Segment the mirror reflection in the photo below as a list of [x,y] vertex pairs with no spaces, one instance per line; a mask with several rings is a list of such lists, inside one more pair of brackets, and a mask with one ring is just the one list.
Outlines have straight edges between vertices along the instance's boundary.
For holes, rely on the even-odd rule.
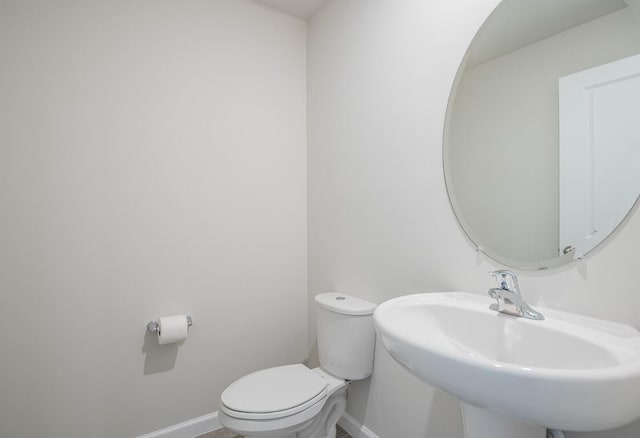
[[518,268],[537,269],[555,266],[581,257],[605,239],[627,215],[640,193],[640,64],[640,6],[640,0],[504,0],[486,21],[471,44],[457,77],[449,104],[443,154],[447,189],[458,220],[472,241],[488,255],[501,263]]

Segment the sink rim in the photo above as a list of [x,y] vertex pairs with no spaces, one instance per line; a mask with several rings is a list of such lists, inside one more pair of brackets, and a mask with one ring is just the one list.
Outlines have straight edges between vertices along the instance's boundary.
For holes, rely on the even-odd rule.
[[[593,318],[552,309],[536,306],[536,309],[545,315],[545,320],[537,321],[504,314],[493,310],[487,307],[495,301],[482,295],[459,291],[422,293],[400,296],[384,302],[377,307],[374,313],[374,322],[377,330],[385,331],[385,336],[396,336],[383,318],[388,309],[405,303],[410,307],[414,305],[445,305],[452,308],[456,307],[511,321],[519,325],[543,326],[551,330],[568,330],[571,335],[594,345],[608,352],[614,351],[616,359],[620,359],[619,363],[610,366],[581,369],[577,368],[558,368],[523,365],[495,360],[479,355],[473,356],[452,348],[446,348],[438,343],[426,344],[409,339],[401,340],[418,348],[437,354],[446,355],[448,359],[464,363],[491,371],[529,377],[536,375],[542,378],[577,381],[585,379],[620,377],[636,375],[640,375],[640,332],[634,328],[625,324]],[[612,345],[604,341],[615,339],[621,335],[633,336],[635,341],[622,342],[622,346]],[[634,349],[638,355],[634,359],[626,361],[619,354],[631,354]],[[586,333],[580,334],[574,333],[578,329],[594,335],[596,339],[587,337]],[[476,307],[487,304],[483,307]]]
[[[541,425],[553,429],[580,431],[598,431],[622,426],[640,418],[640,331],[628,325],[550,309],[541,309],[546,318],[542,321],[534,321],[507,315],[499,315],[487,306],[493,301],[487,296],[465,292],[434,292],[401,296],[380,304],[374,313],[374,325],[385,348],[398,363],[419,379],[472,405],[508,416],[525,423]],[[587,333],[597,334],[595,343],[591,338],[586,338],[609,351],[613,348],[604,342],[611,339],[625,354],[621,365],[583,369],[577,368],[562,369],[523,366],[507,362],[499,362],[483,356],[481,360],[462,353],[458,347],[425,348],[423,333],[433,326],[408,317],[399,318],[395,332],[392,323],[384,318],[388,310],[402,304],[409,306],[412,302],[426,304],[435,300],[444,301],[453,306],[471,307],[474,311],[488,314],[511,321],[518,326],[543,324],[558,329],[571,329],[572,325]],[[435,343],[445,340],[444,346],[450,342],[442,336]]]

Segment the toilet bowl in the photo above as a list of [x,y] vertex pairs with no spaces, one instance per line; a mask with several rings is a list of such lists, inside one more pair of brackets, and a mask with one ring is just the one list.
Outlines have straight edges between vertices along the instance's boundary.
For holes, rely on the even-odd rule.
[[343,414],[346,406],[347,387],[350,381],[367,378],[372,373],[375,336],[372,317],[376,304],[342,294],[326,293],[315,297],[318,327],[318,347],[321,367],[310,369],[302,364],[287,365],[256,371],[233,382],[222,394],[220,401],[219,420],[224,427],[248,438],[335,438],[336,423]]
[[[344,411],[346,403],[346,388],[348,383],[344,380],[335,378],[319,368],[310,369],[301,364],[295,364],[262,370],[248,375],[235,382],[223,392],[220,402],[219,419],[224,426],[245,437],[282,438],[296,437],[303,438],[322,438],[331,437],[331,425],[335,431],[335,424]],[[322,423],[328,426],[329,430],[323,430]]]

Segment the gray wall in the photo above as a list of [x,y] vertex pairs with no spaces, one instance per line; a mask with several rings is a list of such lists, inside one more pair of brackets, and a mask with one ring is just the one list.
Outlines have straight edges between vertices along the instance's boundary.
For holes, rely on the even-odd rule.
[[[305,23],[240,0],[58,2],[14,0],[0,2],[0,346],[0,437],[130,437],[215,411],[220,391],[232,380],[254,369],[303,360],[307,354],[307,321],[306,174],[308,169],[309,295],[334,289],[378,302],[412,292],[462,289],[482,293],[492,284],[485,272],[497,266],[475,253],[457,225],[445,194],[441,155],[442,128],[449,89],[467,44],[498,0],[334,0],[309,24],[309,158],[305,154],[306,118]],[[635,213],[612,240],[582,262],[556,271],[521,275],[521,287],[531,303],[639,325],[640,294],[634,293],[640,221]],[[381,436],[459,438],[462,432],[457,402],[410,377],[378,346],[373,379],[351,387],[349,411]],[[194,328],[183,346],[158,347],[143,329],[156,316],[182,312],[194,316]],[[637,437],[640,426],[633,425],[619,431],[578,437]]]
[[[0,437],[132,437],[218,410],[219,393],[234,379],[254,369],[302,360],[307,356],[306,235],[306,23],[248,2],[236,0],[41,1],[3,0],[0,4],[0,370]],[[144,332],[147,322],[161,315],[191,313],[195,324],[185,344],[161,346]]]
[[[337,290],[378,302],[413,292],[465,290],[484,294],[494,281],[486,273],[499,266],[476,253],[458,226],[447,199],[442,168],[442,130],[450,87],[461,59],[474,34],[498,0],[425,1],[421,0],[334,0],[309,22],[309,221],[310,297],[324,290]],[[587,260],[561,269],[537,273],[520,273],[520,284],[526,300],[532,303],[640,326],[640,296],[637,292],[637,243],[640,239],[640,216],[635,212],[611,240],[588,256]],[[348,411],[381,437],[461,438],[460,409],[455,401],[411,377],[378,346],[373,379],[351,386]],[[640,422],[616,431],[591,434],[569,434],[573,438],[628,438],[640,436]]]

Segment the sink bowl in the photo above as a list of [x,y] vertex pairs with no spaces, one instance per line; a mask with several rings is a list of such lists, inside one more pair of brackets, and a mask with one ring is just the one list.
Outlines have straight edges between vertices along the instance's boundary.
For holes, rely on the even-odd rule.
[[640,332],[631,326],[538,307],[547,319],[538,321],[506,315],[489,309],[494,300],[480,295],[461,292],[410,294],[380,304],[374,314],[375,326],[383,344],[395,360],[420,379],[458,398],[463,402],[522,422],[561,430],[594,431],[618,427],[640,418]]

